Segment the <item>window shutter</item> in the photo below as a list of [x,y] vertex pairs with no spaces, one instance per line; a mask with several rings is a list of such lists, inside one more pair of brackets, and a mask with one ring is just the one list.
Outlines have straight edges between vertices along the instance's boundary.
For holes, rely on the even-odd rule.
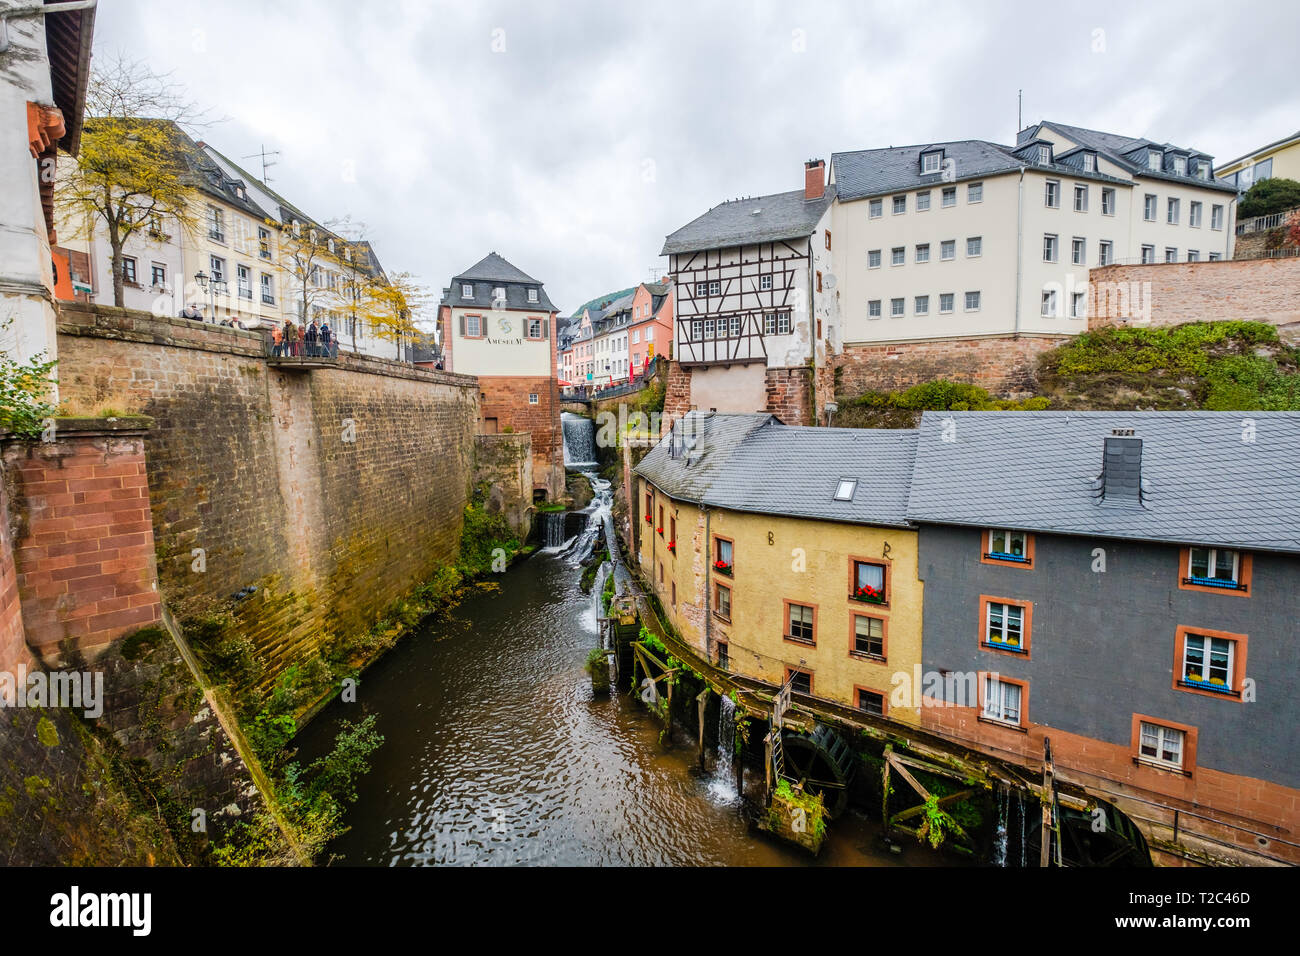
[[541,335],[543,339],[549,339],[549,319],[543,318],[541,324]]
[[460,333],[460,337],[466,337],[466,318],[464,314],[459,317]]

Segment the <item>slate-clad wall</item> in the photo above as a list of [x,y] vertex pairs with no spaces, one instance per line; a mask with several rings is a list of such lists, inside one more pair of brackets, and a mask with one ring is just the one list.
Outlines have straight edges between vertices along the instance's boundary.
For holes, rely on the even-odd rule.
[[[1255,552],[1249,597],[1180,589],[1180,548],[1157,544],[1037,534],[1032,570],[980,563],[982,530],[925,524],[920,531],[920,570],[925,587],[923,658],[925,671],[992,671],[1029,683],[1027,719],[1032,727],[1078,735],[1121,747],[1123,756],[1113,768],[1101,749],[1088,763],[1140,785],[1220,808],[1241,798],[1241,812],[1277,815],[1281,808],[1249,807],[1260,788],[1231,797],[1205,787],[1208,776],[1237,775],[1300,789],[1300,768],[1295,761],[1292,729],[1300,724],[1300,699],[1293,692],[1300,669],[1295,650],[1295,623],[1300,616],[1300,558]],[[1176,630],[1182,625],[1247,635],[1246,676],[1256,683],[1256,703],[1173,689]],[[1132,765],[1129,755],[1134,713],[1198,728],[1196,770],[1190,778]],[[1029,659],[980,649],[980,595],[1033,601]],[[968,720],[963,730],[997,747],[1010,747],[1017,732]],[[1093,572],[1094,548],[1105,549],[1105,573]],[[952,715],[932,711],[931,720],[950,726]],[[1028,756],[1041,757],[1041,740]]]
[[[240,625],[268,666],[264,680],[304,658],[328,639],[367,629],[388,604],[456,555],[473,462],[473,436],[477,430],[478,394],[473,377],[419,369],[374,358],[347,357],[338,368],[288,372],[267,365],[259,335],[123,310],[64,304],[59,327],[61,393],[79,411],[92,414],[106,406],[155,418],[145,447],[160,581],[164,596],[181,617],[223,605],[249,586],[258,590],[235,605]],[[204,571],[194,570],[196,548],[203,549]]]

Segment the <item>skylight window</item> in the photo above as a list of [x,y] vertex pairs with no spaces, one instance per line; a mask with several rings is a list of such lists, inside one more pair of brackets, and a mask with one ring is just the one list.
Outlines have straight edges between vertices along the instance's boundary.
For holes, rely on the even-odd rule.
[[851,501],[855,494],[857,483],[857,479],[840,479],[834,496],[834,500],[839,501]]

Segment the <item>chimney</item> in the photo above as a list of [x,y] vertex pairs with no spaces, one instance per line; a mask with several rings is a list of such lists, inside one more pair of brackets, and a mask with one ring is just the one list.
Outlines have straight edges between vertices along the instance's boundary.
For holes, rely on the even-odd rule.
[[1104,441],[1103,466],[1098,482],[1100,497],[1104,504],[1141,508],[1143,499],[1142,458],[1143,441],[1131,428],[1116,428]]
[[824,196],[825,190],[824,161],[820,159],[816,159],[805,162],[805,201],[820,199]]

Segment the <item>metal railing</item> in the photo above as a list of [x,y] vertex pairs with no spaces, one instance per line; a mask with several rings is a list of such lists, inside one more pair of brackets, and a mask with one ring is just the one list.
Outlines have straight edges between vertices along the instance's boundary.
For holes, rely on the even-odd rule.
[[1264,216],[1259,216],[1240,222],[1236,226],[1236,235],[1241,236],[1272,229],[1280,227],[1293,214],[1300,210],[1300,206],[1296,208]]
[[328,361],[337,361],[339,343],[337,337],[332,336],[329,342],[309,341],[303,338],[288,342],[276,342],[271,332],[267,331],[264,335],[264,353],[267,357],[283,361],[294,361],[306,363]]

